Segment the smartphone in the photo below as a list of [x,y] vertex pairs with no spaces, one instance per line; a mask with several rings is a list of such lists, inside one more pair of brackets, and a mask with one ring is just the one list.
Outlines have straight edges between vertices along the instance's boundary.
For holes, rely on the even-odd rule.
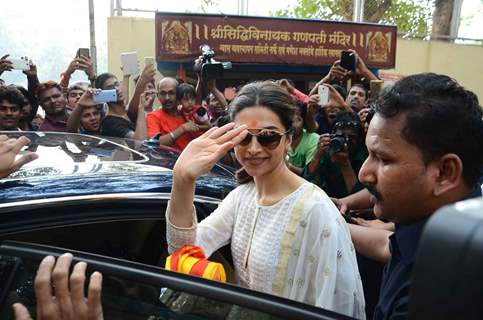
[[88,48],[79,48],[77,52],[76,57],[85,56],[83,57],[89,58],[90,56],[90,52]]
[[96,94],[94,92],[93,97],[93,101],[97,103],[114,102],[118,101],[117,100],[117,93],[115,89],[111,89],[113,90],[103,90]]
[[347,70],[351,71],[355,71],[356,66],[356,62],[355,55],[353,52],[349,51],[341,51],[340,66]]
[[153,57],[145,57],[144,60],[144,64],[145,66],[152,65],[156,70],[156,65],[155,58]]
[[126,53],[121,53],[121,61],[123,73],[125,75],[134,75],[139,73],[137,52],[124,52]]
[[13,67],[13,69],[18,70],[30,70],[30,65],[28,60],[24,58],[8,58],[8,60],[12,63]]
[[329,89],[327,86],[323,85],[319,85],[318,87],[319,103],[320,106],[323,106],[327,104],[329,100]]
[[376,100],[378,97],[382,89],[383,85],[383,80],[371,80],[370,83],[370,97],[372,100]]

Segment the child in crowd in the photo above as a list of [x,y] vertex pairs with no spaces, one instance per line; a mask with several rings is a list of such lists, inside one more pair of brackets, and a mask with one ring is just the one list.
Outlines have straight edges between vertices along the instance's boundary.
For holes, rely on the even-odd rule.
[[206,108],[201,105],[202,104],[197,104],[196,98],[197,96],[195,88],[191,84],[183,83],[179,85],[177,92],[177,96],[178,100],[181,104],[180,111],[187,121],[193,122],[198,126],[200,130],[194,134],[197,136],[201,135],[205,131],[211,128],[210,119],[211,121],[211,116]]

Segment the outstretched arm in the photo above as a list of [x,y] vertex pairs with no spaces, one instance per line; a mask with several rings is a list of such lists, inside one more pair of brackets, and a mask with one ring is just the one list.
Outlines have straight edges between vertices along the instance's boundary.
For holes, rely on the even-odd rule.
[[207,81],[207,87],[210,93],[211,93],[214,95],[215,99],[219,101],[222,106],[226,106],[227,104],[227,102],[222,92],[217,88],[216,84],[216,80],[211,80]]
[[146,84],[153,80],[156,73],[156,71],[153,65],[149,64],[143,70],[136,84],[133,95],[129,103],[128,108],[128,115],[132,122],[136,122],[137,117],[138,113],[138,108],[141,94],[145,91]]
[[391,256],[389,248],[389,236],[393,233],[382,229],[370,228],[352,224],[349,224],[350,233],[356,250],[361,254],[367,257],[380,262],[386,263],[390,260]]

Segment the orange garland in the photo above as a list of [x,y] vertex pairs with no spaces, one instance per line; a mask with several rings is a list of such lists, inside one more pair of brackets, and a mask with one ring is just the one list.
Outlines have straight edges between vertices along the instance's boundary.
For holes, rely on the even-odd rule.
[[201,277],[207,279],[223,282],[226,282],[226,274],[223,265],[219,263],[207,260],[201,248],[197,246],[191,246],[183,246],[171,255],[167,257],[165,268],[167,270],[175,271]]

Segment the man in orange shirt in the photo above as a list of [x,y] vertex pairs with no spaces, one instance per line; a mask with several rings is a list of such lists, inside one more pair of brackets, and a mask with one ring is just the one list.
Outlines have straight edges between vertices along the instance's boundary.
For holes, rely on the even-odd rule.
[[194,137],[193,132],[199,131],[198,127],[195,123],[185,120],[184,118],[178,110],[177,91],[178,83],[176,79],[170,77],[166,77],[161,79],[157,87],[157,95],[161,104],[161,108],[148,114],[147,117],[147,122],[148,136],[151,137],[159,133],[161,134],[159,141],[160,145],[170,146],[178,149],[183,150],[186,146]]

